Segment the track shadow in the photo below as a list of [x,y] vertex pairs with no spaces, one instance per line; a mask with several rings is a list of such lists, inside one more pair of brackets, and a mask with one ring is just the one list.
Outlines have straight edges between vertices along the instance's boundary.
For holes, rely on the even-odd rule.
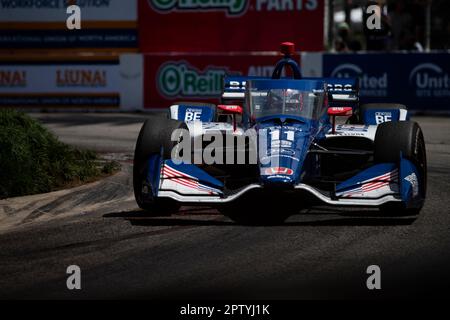
[[[199,216],[198,209],[194,209],[196,214],[186,214],[190,211],[185,210],[184,214],[180,214],[169,216],[156,216],[140,210],[104,214],[103,218],[121,218],[129,222],[134,226],[234,226],[240,226],[220,215],[213,219],[205,220],[190,217]],[[364,214],[355,212],[352,216],[348,216],[339,215],[337,218],[305,221],[289,221],[279,224],[270,226],[277,227],[288,227],[303,226],[307,227],[314,226],[323,227],[328,226],[332,227],[353,226],[405,226],[410,225],[417,219],[414,217],[403,217],[367,216],[361,216]],[[320,216],[326,215],[323,212]],[[309,216],[313,215],[311,212]]]
[[152,218],[150,219],[124,219],[129,221],[131,225],[136,226],[227,226],[236,225],[232,221],[212,220],[187,219],[179,218]]
[[[157,214],[152,212],[138,209],[135,210],[109,213],[103,215],[104,218],[135,218],[156,217],[162,217],[162,215]],[[208,207],[200,207],[202,208],[194,207],[191,208],[187,207],[183,207],[178,211],[176,215],[179,216],[187,215],[191,216],[200,215],[216,215],[219,213],[212,212],[212,209]],[[168,215],[163,215],[164,217]]]
[[[118,212],[108,213],[103,215],[104,218],[122,218],[127,221],[129,221],[131,225],[138,226],[217,226],[234,225],[234,223],[230,221],[222,221],[223,216],[215,213],[211,213],[211,208],[187,208],[185,207],[178,211],[176,215],[169,215],[163,216],[142,210],[138,210]],[[205,220],[187,218],[190,217],[203,216],[218,216],[213,219]]]
[[311,221],[291,222],[287,222],[281,225],[288,226],[350,226],[400,226],[411,225],[417,218],[389,218],[381,217],[377,218],[373,217],[356,217],[354,218],[341,218],[321,220]]

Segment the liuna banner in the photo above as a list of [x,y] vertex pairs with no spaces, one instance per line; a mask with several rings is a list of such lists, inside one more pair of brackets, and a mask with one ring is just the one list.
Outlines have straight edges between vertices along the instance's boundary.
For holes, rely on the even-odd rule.
[[[90,1],[80,0],[0,0],[0,49],[14,50],[21,49],[87,49],[108,49],[112,48],[131,51],[136,51],[138,46],[137,29],[137,0],[94,0]],[[66,21],[71,16],[67,12],[67,6],[76,5],[80,8],[80,15],[81,29],[69,30]]]
[[323,51],[324,27],[324,0],[175,0],[139,0],[139,28],[140,48],[142,52],[193,52],[270,51],[277,50],[282,41],[291,41],[297,44],[298,49],[308,51]]
[[142,105],[142,56],[137,54],[129,54],[119,57],[90,58],[82,57],[52,57],[53,60],[34,57],[24,57],[19,60],[0,58],[0,107],[7,108],[57,109],[64,109],[69,108],[90,110],[101,109],[115,110],[120,109],[140,109]]
[[360,77],[360,94],[362,103],[380,102],[385,103],[399,103],[404,104],[411,109],[427,111],[450,111],[450,53],[383,53],[377,54],[373,53],[357,54],[327,54],[307,53],[302,56],[304,74],[310,76],[341,77]]
[[257,53],[259,54],[245,53],[188,54],[145,54],[144,59],[145,74],[144,87],[144,108],[166,108],[177,101],[219,102],[223,87],[223,78],[227,75],[246,75],[271,77],[276,62],[280,59],[280,54],[275,52]]

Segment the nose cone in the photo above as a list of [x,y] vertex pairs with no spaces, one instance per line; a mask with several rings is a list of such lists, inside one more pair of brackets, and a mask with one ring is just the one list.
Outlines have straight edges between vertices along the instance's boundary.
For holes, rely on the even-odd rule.
[[272,186],[277,187],[291,187],[299,182],[303,169],[303,165],[310,143],[310,126],[304,123],[293,123],[283,124],[265,123],[260,126],[259,132],[260,132],[259,150],[261,163],[260,164],[260,178],[262,183],[268,187]]
[[261,166],[260,173],[263,184],[267,186],[280,187],[284,186],[285,187],[293,186],[295,184],[296,180],[294,176],[294,169],[286,167],[282,167],[268,166],[270,167]]

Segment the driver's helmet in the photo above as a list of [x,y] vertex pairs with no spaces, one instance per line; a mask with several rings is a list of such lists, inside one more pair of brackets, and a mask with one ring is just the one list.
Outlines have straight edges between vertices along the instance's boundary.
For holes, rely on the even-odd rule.
[[303,108],[303,104],[301,92],[299,90],[291,89],[279,89],[275,90],[271,90],[268,92],[267,103],[267,108],[274,110],[282,110],[284,105],[284,109],[285,113],[299,111]]

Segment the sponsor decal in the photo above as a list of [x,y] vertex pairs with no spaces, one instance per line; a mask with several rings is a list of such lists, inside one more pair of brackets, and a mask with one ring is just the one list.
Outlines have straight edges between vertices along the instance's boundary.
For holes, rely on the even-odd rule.
[[417,177],[415,173],[413,173],[404,178],[404,179],[410,183],[412,188],[412,193],[413,197],[416,197],[419,193],[419,185]]
[[185,112],[185,117],[184,121],[186,122],[193,121],[201,120],[202,111],[201,109],[197,109],[187,108]]
[[354,133],[359,132],[368,132],[369,126],[367,125],[345,125],[341,124],[336,126],[336,131],[346,131]]
[[273,167],[265,169],[265,175],[293,175],[293,170],[289,168],[279,167]]
[[327,86],[329,91],[343,91],[350,92],[353,90],[353,86],[350,84],[328,84]]
[[389,122],[392,121],[392,112],[375,112],[375,120],[377,125],[385,122]]
[[[385,72],[378,75],[374,75],[366,73],[358,66],[354,64],[347,63],[337,66],[332,72],[330,77],[343,78],[352,78],[357,77],[360,81],[360,93],[362,96],[381,97],[387,97],[388,79],[388,74]],[[345,85],[342,87],[349,89],[349,85]]]
[[169,62],[162,65],[157,73],[156,81],[160,94],[166,98],[185,97],[215,98],[221,94],[222,90],[224,76],[229,73],[226,67],[207,66],[202,72],[188,63],[183,61],[181,62]]
[[249,1],[247,0],[149,0],[150,6],[156,11],[163,13],[167,13],[175,11],[195,12],[216,11],[224,11],[230,16],[238,16],[242,14],[247,10]]
[[109,7],[111,0],[95,0],[85,1],[63,0],[0,0],[0,8],[5,9],[56,9],[65,8],[71,5],[75,4],[81,7],[88,8],[100,8]]
[[439,65],[432,63],[424,63],[415,67],[411,72],[409,77],[409,81],[411,85],[415,88],[415,93],[417,97],[450,97],[450,78],[449,74],[445,72]]
[[315,11],[318,7],[318,0],[256,0],[256,11],[303,11],[305,10],[310,11]]
[[71,69],[63,69],[65,70],[58,69],[56,72],[56,83],[57,87],[107,87],[107,82],[106,71],[100,70]]
[[0,70],[0,87],[3,88],[25,87],[27,86],[27,75],[26,71],[12,70]]
[[223,11],[230,17],[243,15],[245,13],[250,9],[259,12],[277,12],[300,11],[314,11],[318,9],[319,5],[318,0],[256,0],[254,6],[249,6],[250,0],[148,0],[151,7],[156,11],[162,13],[169,13],[174,11],[181,12],[193,12],[195,13],[211,11]]

